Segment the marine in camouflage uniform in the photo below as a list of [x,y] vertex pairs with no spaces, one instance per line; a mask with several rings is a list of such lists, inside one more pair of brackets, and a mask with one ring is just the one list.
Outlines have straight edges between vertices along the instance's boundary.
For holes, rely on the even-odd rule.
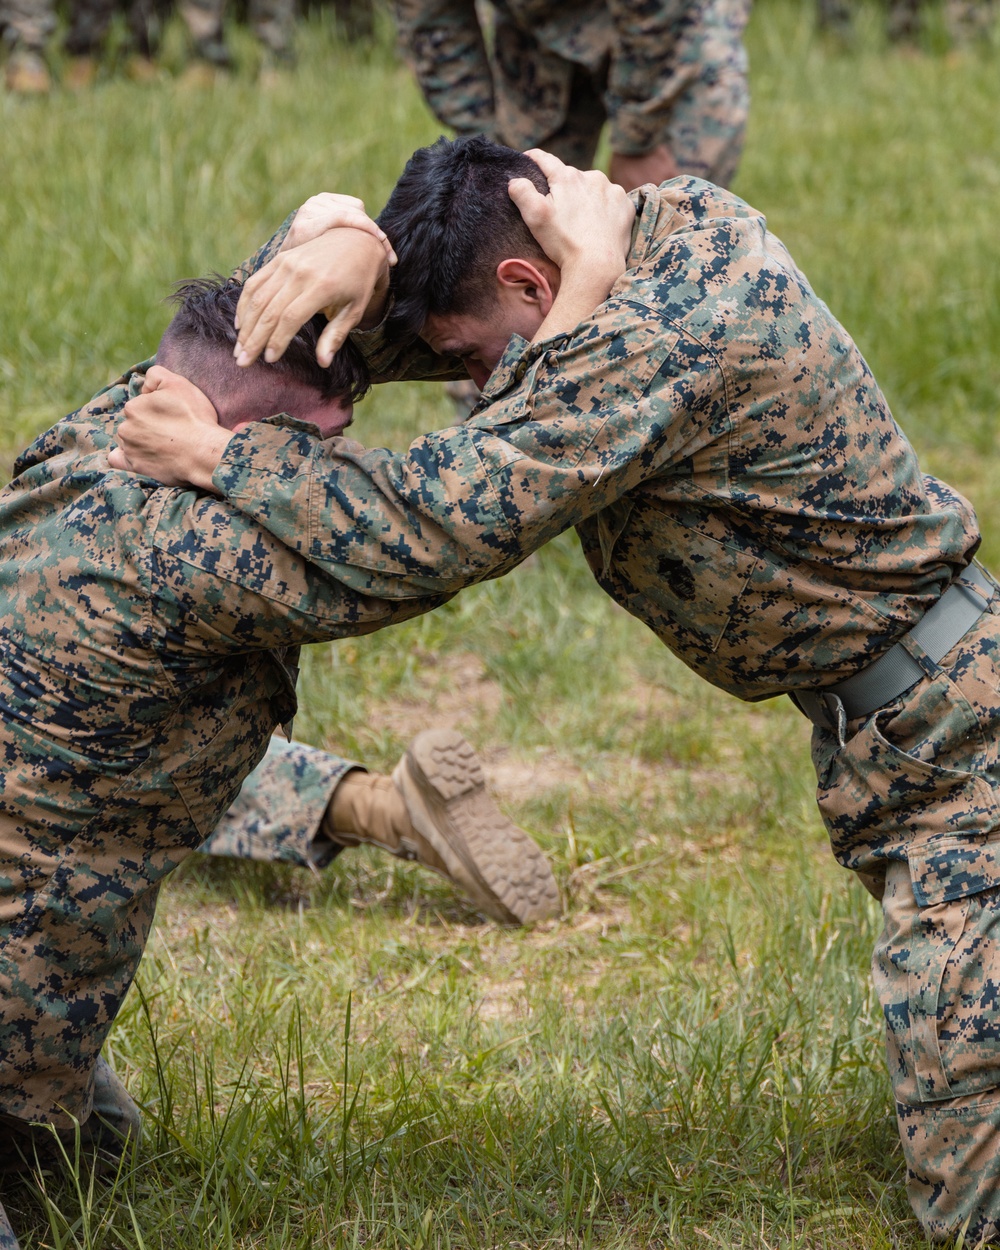
[[665,142],[681,171],[725,185],[734,177],[742,148],[749,102],[746,53],[741,42],[751,0],[533,0],[498,0],[490,52],[472,0],[396,0],[395,9],[402,44],[427,102],[439,121],[461,135],[485,133],[518,150],[541,146],[581,169],[591,165],[604,120],[609,120],[611,151],[626,156],[641,155]]
[[[426,609],[432,602],[363,601],[339,588],[336,571],[307,562],[229,504],[108,469],[107,455],[125,402],[140,393],[150,362],[144,362],[36,440],[17,462],[14,482],[0,494],[0,734],[5,762],[0,788],[0,1166],[14,1165],[53,1139],[30,1126],[41,1123],[69,1135],[79,1120],[84,1144],[102,1151],[138,1133],[138,1111],[99,1053],[141,958],[162,879],[213,832],[279,725],[289,723],[295,709],[295,665],[298,644],[366,632]],[[357,766],[300,746],[272,750],[257,781],[256,826],[246,791],[210,850],[253,855],[255,833],[273,850],[289,803],[282,781],[294,780],[296,825],[313,831],[301,854],[312,859],[364,841],[421,861],[466,887],[479,906],[503,919],[542,917],[558,909],[556,885],[535,844],[501,817],[485,795],[479,764],[467,743],[451,730],[419,734],[390,780],[362,773]],[[278,417],[308,438],[316,427]],[[310,796],[314,807],[304,827],[303,801]],[[0,1207],[0,1237],[9,1235]]]
[[[381,597],[419,602],[507,572],[553,536],[574,525],[597,582],[696,672],[734,696],[753,701],[790,693],[811,713],[819,805],[838,861],[884,901],[885,927],[872,964],[887,1027],[889,1062],[913,1208],[929,1235],[1000,1238],[1000,836],[1000,600],[994,580],[972,563],[980,538],[972,505],[943,482],[925,475],[857,348],[754,208],[699,180],[680,179],[633,193],[637,219],[626,273],[596,312],[573,333],[530,344],[514,333],[466,424],[420,437],[404,454],[309,442],[294,430],[259,425],[233,435],[214,473],[214,486],[240,511],[330,568],[367,604]],[[354,336],[379,380],[458,376],[461,361],[391,339],[383,326]],[[911,684],[868,712],[848,718],[843,684],[898,646],[912,669]],[[922,644],[920,629],[948,596],[972,604],[972,624],[939,657]],[[393,229],[392,200],[381,222],[406,269],[408,239]]]
[[51,81],[44,55],[56,25],[55,9],[52,0],[0,0],[0,34],[9,50],[5,71],[5,82],[7,89],[15,92],[32,93],[48,91]]
[[[953,39],[961,41],[986,37],[997,22],[998,7],[995,0],[944,0],[945,23]],[[927,8],[927,0],[888,0],[886,7],[886,32],[890,41],[913,41],[921,32],[923,11]],[[849,36],[852,23],[852,0],[817,0],[817,18],[820,28],[842,37]]]

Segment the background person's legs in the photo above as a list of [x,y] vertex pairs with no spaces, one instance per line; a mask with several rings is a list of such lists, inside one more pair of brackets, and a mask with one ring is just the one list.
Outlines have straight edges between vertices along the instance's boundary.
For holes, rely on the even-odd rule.
[[47,91],[52,85],[44,54],[56,24],[53,0],[0,0],[0,31],[10,50],[5,69],[5,82],[9,91],[28,94]]
[[722,186],[729,186],[735,176],[742,152],[749,109],[748,61],[742,37],[750,11],[749,0],[717,0],[702,12],[702,21],[687,28],[681,39],[677,54],[678,63],[690,65],[693,75],[691,82],[678,97],[671,112],[666,142],[673,154],[680,173],[701,177]]

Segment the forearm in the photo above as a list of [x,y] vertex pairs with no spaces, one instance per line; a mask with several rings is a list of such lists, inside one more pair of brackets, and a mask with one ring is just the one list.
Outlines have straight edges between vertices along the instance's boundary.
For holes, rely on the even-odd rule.
[[[185,492],[173,492],[160,515],[152,543],[156,550],[159,628],[172,637],[189,631],[192,618],[211,640],[211,649],[221,654],[293,646],[368,633],[435,608],[447,600],[446,594],[372,597],[340,577],[338,569],[327,562],[303,560],[261,524],[235,510],[229,503]],[[186,666],[191,656],[167,647],[164,663]],[[306,529],[306,518],[298,517],[299,533]]]
[[[396,599],[454,591],[502,574],[555,535],[579,523],[663,471],[691,450],[691,416],[708,410],[719,385],[717,366],[695,344],[691,353],[675,353],[676,333],[653,319],[639,327],[625,325],[633,315],[611,302],[588,332],[524,348],[522,383],[463,425],[423,436],[404,454],[366,450],[344,439],[312,446],[289,431],[260,425],[241,431],[230,444],[213,480],[217,490],[307,559],[333,568],[343,583],[366,595]],[[677,358],[678,378],[649,398],[649,387]]]

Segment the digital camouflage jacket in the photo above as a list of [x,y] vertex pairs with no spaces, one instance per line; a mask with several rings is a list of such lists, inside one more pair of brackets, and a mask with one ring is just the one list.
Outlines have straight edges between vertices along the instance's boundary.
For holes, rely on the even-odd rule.
[[[627,271],[595,314],[571,334],[531,345],[514,336],[467,423],[422,436],[402,455],[331,440],[321,446],[281,428],[249,428],[231,439],[214,481],[230,501],[361,594],[399,598],[446,593],[507,571],[554,535],[574,525],[599,584],[707,680],[751,701],[841,680],[881,654],[921,616],[979,545],[972,505],[945,484],[924,474],[860,353],[756,211],[733,195],[693,178],[635,191],[637,218]],[[460,376],[459,363],[434,356],[421,342],[401,350],[378,330],[355,334],[378,380]]]
[[[550,538],[574,525],[597,582],[689,666],[718,687],[749,701],[835,683],[879,657],[917,621],[974,553],[980,538],[971,504],[945,484],[924,474],[859,351],[754,209],[730,194],[692,178],[634,192],[637,216],[627,271],[595,314],[568,335],[533,344],[514,336],[467,423],[422,436],[402,455],[332,440],[319,447],[294,430],[250,428],[231,439],[214,481],[230,501],[360,595],[401,599],[447,594],[508,571]],[[874,856],[900,855],[909,835],[899,811],[875,798],[865,821],[841,812],[833,846],[844,865],[863,868]],[[378,379],[459,376],[459,362],[434,357],[421,343],[402,349],[377,330],[355,335]]]
[[[37,439],[17,462],[14,481],[0,493],[0,915],[0,1112],[70,1126],[67,1114],[88,1115],[90,1071],[138,964],[162,878],[208,836],[267,747],[272,730],[294,714],[294,649],[301,643],[371,630],[431,606],[411,600],[395,604],[339,590],[325,567],[306,562],[232,504],[108,468],[107,454],[123,404],[141,388],[146,366],[141,364]],[[315,441],[315,428],[278,418],[285,435]]]

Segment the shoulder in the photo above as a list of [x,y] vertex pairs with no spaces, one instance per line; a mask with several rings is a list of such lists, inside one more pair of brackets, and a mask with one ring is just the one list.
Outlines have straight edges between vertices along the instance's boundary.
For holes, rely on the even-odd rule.
[[74,453],[81,456],[97,451],[105,451],[113,444],[115,431],[124,405],[131,396],[139,392],[147,370],[154,363],[154,359],[149,359],[134,366],[99,391],[88,402],[62,419],[38,436],[18,458],[14,467],[14,478],[34,467],[56,457]]

